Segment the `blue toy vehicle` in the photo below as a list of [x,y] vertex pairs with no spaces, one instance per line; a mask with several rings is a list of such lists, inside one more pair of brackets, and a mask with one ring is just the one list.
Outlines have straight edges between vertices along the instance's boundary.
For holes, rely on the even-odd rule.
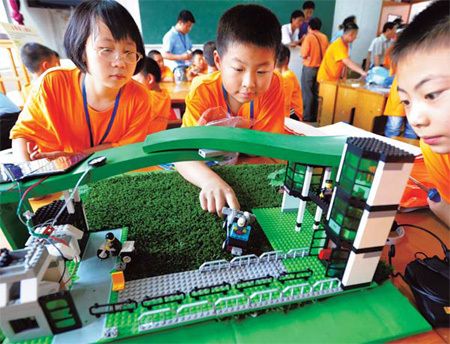
[[229,252],[233,255],[241,255],[246,252],[250,235],[251,229],[250,225],[255,219],[254,215],[246,211],[245,212],[225,207],[221,210],[223,214],[227,215],[227,216],[224,222],[223,227],[226,231],[226,239],[223,244],[223,250]]

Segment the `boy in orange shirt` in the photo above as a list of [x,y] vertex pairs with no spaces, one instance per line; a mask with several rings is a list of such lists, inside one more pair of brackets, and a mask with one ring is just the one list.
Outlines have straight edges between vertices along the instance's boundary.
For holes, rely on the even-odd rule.
[[357,37],[358,31],[358,26],[354,23],[348,23],[344,28],[344,34],[329,46],[321,64],[317,76],[317,80],[319,83],[323,81],[339,81],[341,78],[343,70],[345,66],[355,71],[364,77],[368,76],[366,72],[354,62],[350,59],[348,54],[349,48],[349,43],[353,43]]
[[318,18],[312,18],[309,23],[308,32],[302,44],[300,54],[303,58],[303,66],[301,78],[301,82],[304,110],[304,121],[313,122],[317,121],[318,101],[318,92],[317,73],[329,44],[327,36],[320,32],[322,24],[321,20]]
[[[288,69],[288,66],[290,58],[290,51],[288,47],[284,45],[282,45],[279,50],[277,61],[276,71],[282,74],[284,83],[285,103],[285,117],[290,117],[301,121],[303,116],[303,105],[301,88],[296,76],[292,71]],[[293,113],[291,116],[291,109]]]
[[[222,107],[231,116],[239,116],[254,123],[252,129],[277,133],[284,133],[284,95],[282,78],[280,74],[274,73],[277,51],[281,41],[281,31],[279,21],[273,13],[264,7],[257,5],[236,5],[224,13],[219,21],[216,42],[217,50],[214,54],[216,65],[219,71],[196,78],[186,99],[186,111],[183,117],[183,126],[191,126],[196,125],[203,113],[211,108]],[[239,209],[239,203],[232,188],[202,162],[182,162],[176,164],[177,169],[184,178],[200,188],[200,202],[203,209],[220,214],[222,208],[225,204],[234,209]]]
[[164,82],[174,82],[174,75],[170,69],[166,66],[164,65],[164,61],[163,57],[159,51],[155,50],[151,50],[147,55],[147,57],[152,59],[155,60],[160,68],[161,72],[161,81]]
[[154,120],[150,122],[151,126],[148,130],[148,134],[164,130],[168,127],[167,126],[171,108],[171,100],[169,92],[165,88],[160,88],[159,84],[161,80],[161,72],[158,63],[152,59],[148,58],[144,67],[134,78],[136,80],[147,87],[149,91],[152,104],[152,111]]
[[192,52],[192,65],[186,69],[186,77],[188,81],[192,81],[193,78],[197,76],[207,74],[208,70],[208,67],[203,55],[203,52],[198,49]]
[[435,2],[415,17],[398,38],[392,51],[392,61],[396,67],[398,82],[398,90],[400,98],[405,107],[407,118],[413,129],[421,139],[421,147],[427,170],[441,196],[441,202],[434,202],[428,199],[430,208],[446,225],[450,227],[450,73],[448,67],[450,63],[450,32],[449,28],[450,16],[450,8],[448,0],[440,0]]

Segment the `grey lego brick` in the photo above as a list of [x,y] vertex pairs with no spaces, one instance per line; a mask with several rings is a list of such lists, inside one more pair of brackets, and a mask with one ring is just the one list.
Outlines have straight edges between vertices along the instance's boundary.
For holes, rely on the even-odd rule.
[[228,268],[207,272],[202,272],[195,270],[159,276],[126,282],[126,286],[124,290],[119,292],[118,301],[120,302],[128,299],[132,299],[138,302],[142,301],[145,296],[152,297],[160,296],[174,293],[178,291],[188,293],[196,287],[201,288],[226,282],[234,285],[241,279],[245,280],[263,277],[270,275],[277,278],[281,273],[286,271],[286,270],[281,260],[270,262],[266,262],[237,267]]

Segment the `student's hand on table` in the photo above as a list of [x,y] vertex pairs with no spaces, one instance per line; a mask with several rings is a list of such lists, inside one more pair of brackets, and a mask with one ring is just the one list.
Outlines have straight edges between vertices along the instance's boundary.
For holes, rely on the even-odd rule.
[[450,204],[448,203],[443,199],[442,198],[440,202],[435,202],[427,198],[428,203],[431,210],[441,221],[447,225],[447,227],[450,227]]
[[39,152],[37,144],[33,146],[31,143],[28,143],[28,150],[30,157],[31,160],[36,160],[44,158],[46,158],[50,160],[53,160],[59,157],[64,156],[71,156],[79,154],[80,153],[74,152],[72,153],[60,151],[50,152],[42,153],[44,152]]
[[223,217],[221,210],[226,204],[230,208],[239,210],[240,206],[233,189],[224,181],[219,177],[210,181],[203,186],[200,193],[199,197],[201,206],[203,210],[212,213],[216,212],[218,216]]
[[366,71],[364,71],[361,73],[361,77],[363,78],[366,78],[368,74]]

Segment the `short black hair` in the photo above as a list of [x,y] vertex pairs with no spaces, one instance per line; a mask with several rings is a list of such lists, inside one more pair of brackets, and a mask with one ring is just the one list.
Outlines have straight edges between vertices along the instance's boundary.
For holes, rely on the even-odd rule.
[[204,56],[205,60],[208,65],[209,66],[214,67],[215,65],[214,58],[214,54],[213,54],[216,49],[216,46],[215,41],[209,41],[205,43],[203,47]]
[[148,58],[154,59],[155,55],[163,55],[157,50],[151,50],[147,55]]
[[344,33],[346,33],[350,31],[354,31],[359,29],[358,25],[353,22],[349,23],[344,26]]
[[[67,55],[82,72],[87,73],[87,68],[85,58],[86,41],[96,28],[98,21],[102,21],[110,30],[114,39],[118,41],[129,38],[136,43],[137,51],[145,57],[145,51],[144,44],[139,29],[131,15],[122,5],[115,1],[107,0],[92,0],[83,2],[76,7],[69,21],[64,37],[64,45]],[[141,70],[145,63],[145,59],[141,59],[137,64],[134,73],[135,75]]]
[[192,22],[190,23],[195,23],[195,19],[192,13],[188,10],[182,10],[179,14],[177,20],[177,21],[181,21],[183,23]]
[[393,22],[388,22],[383,25],[383,29],[382,31],[383,33],[387,31],[388,30],[392,30],[397,25]]
[[277,58],[277,67],[280,68],[285,64],[286,60],[286,58],[288,63],[289,63],[290,57],[290,50],[286,45],[282,44],[281,44],[278,51]]
[[315,9],[315,5],[314,1],[305,1],[302,7],[303,10],[308,9],[313,9],[313,10]]
[[346,24],[351,23],[355,23],[356,17],[355,15],[351,15],[344,19],[342,26],[345,27]]
[[391,52],[392,61],[395,65],[402,59],[407,56],[412,52],[428,52],[437,48],[444,47],[449,47],[450,43],[450,4],[448,0],[438,0],[433,3],[415,17],[413,21],[409,23],[399,36]]
[[39,72],[40,65],[44,61],[51,61],[52,57],[55,56],[57,57],[56,52],[43,45],[34,42],[30,42],[25,44],[21,49],[20,53],[22,61],[26,67],[31,73],[35,73]]
[[291,16],[290,21],[291,23],[293,19],[300,17],[304,18],[305,16],[303,12],[304,11],[298,10],[296,10],[291,13]]
[[322,23],[320,19],[316,17],[317,18],[312,18],[309,22],[309,27],[313,30],[320,30],[322,26]]
[[399,18],[397,18],[394,20],[393,21],[394,24],[398,26],[404,25],[403,24],[403,20],[400,16]]
[[229,45],[234,43],[249,44],[264,48],[273,49],[275,57],[281,42],[281,26],[275,14],[268,9],[260,5],[251,4],[245,5],[238,5],[231,8],[224,13],[219,20],[216,40],[217,50],[221,58],[225,54]]
[[142,69],[140,73],[146,77],[150,74],[154,76],[156,82],[159,83],[161,80],[161,70],[157,62],[151,58],[147,58],[145,62],[144,68]]
[[202,55],[203,57],[203,51],[199,49],[197,49],[193,51],[192,54],[192,58],[193,58],[197,55]]

